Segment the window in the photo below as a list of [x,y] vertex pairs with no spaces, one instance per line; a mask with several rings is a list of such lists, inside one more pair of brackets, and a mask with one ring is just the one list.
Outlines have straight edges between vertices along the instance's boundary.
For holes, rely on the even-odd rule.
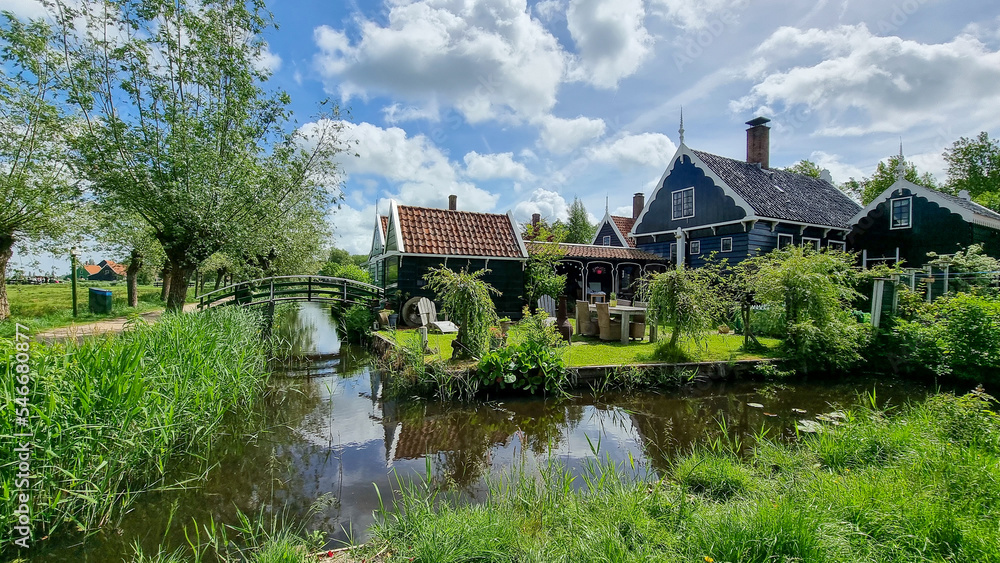
[[802,243],[803,247],[811,246],[812,250],[819,251],[821,247],[821,242],[819,238],[802,237]]
[[603,239],[603,243],[601,243],[605,246],[610,246],[611,242],[611,237],[609,236],[604,236]]
[[794,241],[793,235],[787,234],[778,234],[777,248],[784,248],[785,246],[792,245]]
[[732,237],[725,237],[721,239],[721,252],[732,252],[733,248],[733,241]]
[[677,254],[677,243],[671,243],[669,247],[669,253],[668,258],[676,258]]
[[386,270],[385,279],[387,288],[396,284],[398,280],[399,258],[394,256],[388,259],[385,266]]
[[830,240],[832,241],[828,241],[828,247],[833,250],[837,250],[841,251],[846,252],[846,242],[842,241],[836,241]]
[[689,218],[694,216],[694,190],[693,187],[672,192],[672,218],[675,220],[680,219]]
[[911,225],[911,197],[891,199],[891,207],[892,211],[891,218],[891,229],[896,229],[909,228]]
[[700,254],[700,241],[691,241],[690,244],[690,252],[693,256],[694,255]]

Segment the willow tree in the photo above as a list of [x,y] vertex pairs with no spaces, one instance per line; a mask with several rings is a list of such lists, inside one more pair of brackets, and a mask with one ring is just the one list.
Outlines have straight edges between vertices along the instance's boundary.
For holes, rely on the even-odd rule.
[[225,247],[251,246],[259,227],[280,220],[288,208],[307,203],[325,209],[340,196],[334,157],[341,149],[338,138],[341,123],[333,109],[331,119],[319,119],[312,127],[289,131],[288,94],[264,88],[270,72],[263,66],[266,44],[261,35],[274,24],[262,0],[140,0],[86,0],[70,3],[54,0],[52,8],[68,60],[67,68],[74,97],[83,111],[87,125],[78,146],[85,173],[102,205],[119,207],[140,216],[150,227],[167,257],[169,293],[166,306],[175,311],[184,305],[190,274],[207,258]]
[[67,217],[78,194],[67,169],[66,133],[72,128],[64,110],[65,106],[59,95],[61,58],[59,53],[51,48],[52,29],[41,21],[24,22],[5,12],[0,25],[0,321],[11,315],[5,282],[7,266],[16,245],[58,236],[66,230]]

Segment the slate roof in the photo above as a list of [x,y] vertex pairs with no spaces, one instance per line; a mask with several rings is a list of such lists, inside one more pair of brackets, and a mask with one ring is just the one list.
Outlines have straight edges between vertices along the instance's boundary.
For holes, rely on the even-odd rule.
[[403,243],[405,253],[487,257],[494,258],[523,258],[519,242],[519,236],[507,215],[425,208],[399,205],[397,209],[400,223],[399,230]]
[[635,240],[627,235],[632,229],[636,220],[631,217],[611,216],[611,217],[619,230],[625,238],[625,240],[629,247],[635,247]]
[[861,206],[830,183],[820,179],[775,169],[762,169],[756,165],[696,150],[691,151],[699,158],[732,189],[747,201],[757,216],[767,218],[842,228],[850,227],[853,216],[861,210]]
[[942,192],[937,192],[938,195],[949,202],[972,212],[976,214],[996,221],[1000,221],[1000,214],[986,207],[972,201],[966,199]]
[[[653,261],[664,262],[667,260],[657,255],[633,248],[610,246],[559,243],[559,249],[565,253],[566,258],[608,259]],[[530,241],[526,241],[525,245],[529,254],[537,252],[542,245],[551,244]]]

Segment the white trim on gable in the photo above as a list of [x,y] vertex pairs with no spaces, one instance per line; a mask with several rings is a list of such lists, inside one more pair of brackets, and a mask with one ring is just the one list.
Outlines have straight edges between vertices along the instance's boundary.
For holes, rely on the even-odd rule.
[[663,234],[667,231],[654,233],[643,233],[639,235],[635,233],[636,229],[642,222],[646,214],[664,186],[664,182],[681,157],[686,156],[690,157],[692,163],[700,169],[739,207],[747,214],[741,221],[757,220],[756,212],[741,195],[737,193],[716,174],[685,144],[681,144],[678,148],[645,204],[643,210],[636,219],[629,235],[634,238],[638,236],[645,236],[656,234]]
[[508,210],[506,214],[509,220],[511,228],[515,238],[517,241],[522,257],[526,259],[529,257],[525,244],[521,236],[520,231],[513,215],[512,210]]
[[605,224],[610,224],[614,233],[615,233],[623,247],[632,248],[627,239],[625,234],[621,232],[613,218],[611,217],[610,213],[606,211],[605,216],[597,226],[595,232],[593,245],[600,245],[598,238]]
[[[923,198],[962,217],[967,222],[995,229],[1000,231],[1000,221],[986,216],[978,215],[973,211],[958,205],[942,196],[939,192],[905,180],[897,180],[850,220],[852,227],[858,223],[881,204],[891,198],[893,193],[898,190],[907,189],[913,194]],[[982,206],[973,202],[977,206]],[[984,211],[988,209],[983,207]]]
[[404,253],[406,252],[400,230],[400,221],[398,211],[398,205],[394,199],[390,199],[389,223],[388,221],[386,237],[390,231],[395,235],[396,245],[396,250],[400,253]]

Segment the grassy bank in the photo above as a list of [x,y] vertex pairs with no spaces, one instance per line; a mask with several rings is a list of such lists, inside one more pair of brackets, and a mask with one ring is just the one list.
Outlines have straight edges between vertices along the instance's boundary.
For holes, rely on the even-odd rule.
[[1000,419],[990,410],[996,406],[985,394],[941,395],[894,413],[865,410],[849,414],[843,424],[789,445],[760,439],[748,457],[736,456],[737,445],[715,442],[675,461],[671,470],[659,479],[641,478],[642,470],[630,464],[590,463],[578,478],[557,467],[495,479],[484,504],[470,505],[436,493],[426,484],[404,486],[394,510],[383,512],[367,554],[382,553],[384,561],[669,561],[742,562],[807,561],[811,562],[1000,561]]
[[[111,523],[137,492],[170,484],[159,482],[172,455],[204,453],[227,412],[249,413],[256,399],[263,393],[267,380],[264,345],[259,336],[259,317],[250,311],[229,308],[196,315],[166,315],[153,325],[138,325],[116,336],[54,346],[32,345],[27,353],[30,372],[27,419],[18,412],[15,366],[18,362],[13,341],[0,338],[0,372],[5,375],[0,391],[4,407],[0,412],[0,434],[10,436],[28,431],[31,453],[31,505],[35,539],[51,534],[63,527],[87,531]],[[14,500],[17,460],[12,449],[6,449],[0,462],[0,545],[9,546],[17,504]]]
[[[20,323],[30,328],[34,332],[77,324],[93,322],[161,309],[165,306],[160,299],[161,288],[151,286],[138,286],[138,306],[134,308],[127,307],[127,286],[123,283],[81,283],[78,287],[78,317],[72,317],[72,296],[70,283],[39,285],[8,285],[7,289],[11,307],[11,318],[0,322],[0,337],[11,338],[14,333],[14,323]],[[88,307],[88,291],[90,287],[112,290],[112,313],[99,315],[90,313]],[[189,297],[193,296],[193,290],[189,290]]]
[[[584,337],[573,335],[573,344],[559,349],[567,367],[579,367],[599,365],[629,365],[639,363],[657,363],[663,361],[656,359],[656,345],[647,341],[633,341],[628,344],[623,344],[617,341],[608,342],[592,337]],[[767,349],[750,354],[741,349],[743,337],[735,334],[708,334],[705,339],[705,348],[699,349],[694,342],[687,342],[682,344],[687,354],[696,361],[727,361],[772,358],[777,356],[780,341],[772,338],[758,338]],[[455,339],[455,334],[428,334],[428,345],[434,357],[446,361],[450,359],[452,354],[451,342]],[[417,331],[381,331],[382,335],[406,345],[419,347],[419,337]]]

